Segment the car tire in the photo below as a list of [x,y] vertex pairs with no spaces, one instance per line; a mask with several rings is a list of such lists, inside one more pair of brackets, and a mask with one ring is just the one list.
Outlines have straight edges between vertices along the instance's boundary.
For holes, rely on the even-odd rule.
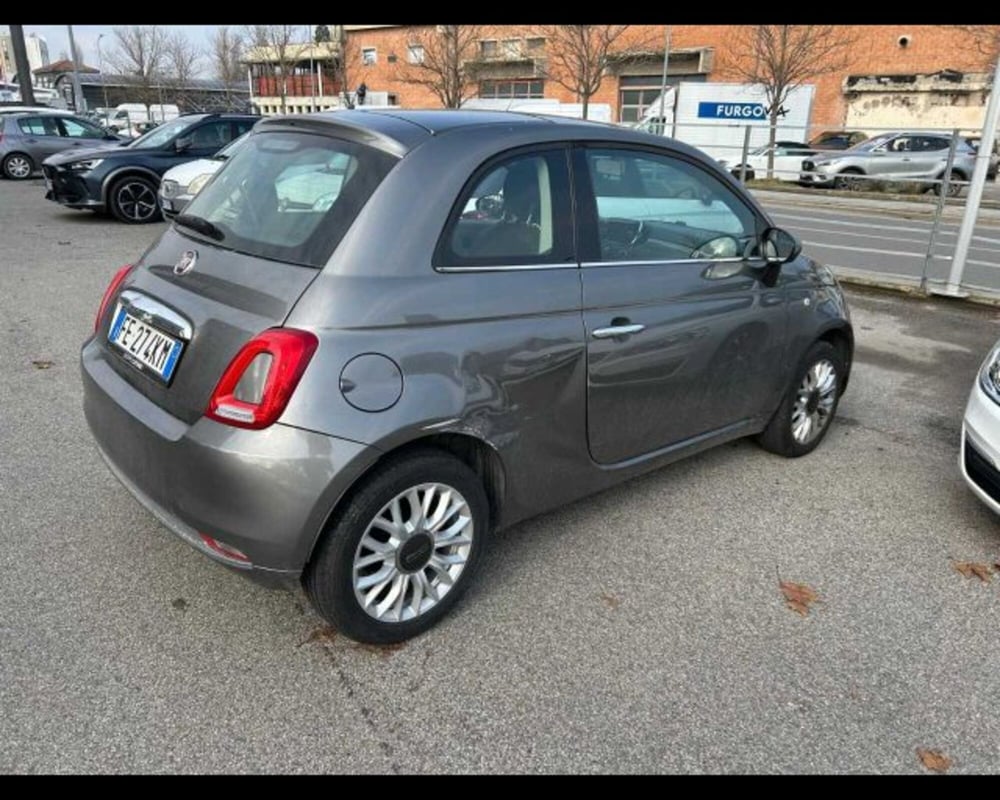
[[[814,343],[801,360],[790,385],[777,410],[765,429],[756,439],[765,450],[790,458],[801,457],[813,451],[824,438],[836,413],[846,374],[843,356],[833,344],[822,340]],[[826,385],[827,369],[832,369],[832,385]]]
[[[963,187],[962,183],[953,183],[949,182],[947,197],[960,197]],[[950,176],[950,181],[966,181],[969,179],[961,172],[956,170],[952,170]],[[933,189],[934,193],[940,195],[943,188],[943,183],[933,184]],[[943,180],[944,174],[939,177]]]
[[109,209],[116,219],[127,224],[144,224],[158,221],[161,217],[157,194],[158,188],[149,178],[133,175],[118,179],[109,188],[107,201]]
[[856,191],[861,191],[865,190],[865,181],[860,177],[863,173],[856,170],[847,170],[837,175],[834,180],[834,188],[839,190]]
[[[489,503],[481,480],[467,465],[443,451],[425,449],[391,460],[376,469],[333,515],[303,576],[303,586],[314,607],[336,630],[357,641],[373,644],[388,644],[404,641],[429,629],[449,611],[474,578],[489,532]],[[425,514],[409,498],[415,494],[421,508],[430,507]],[[396,538],[390,532],[391,528],[404,534]],[[448,544],[454,538],[460,543]]]
[[33,174],[35,170],[35,165],[31,157],[24,153],[10,153],[3,159],[2,166],[2,172],[5,177],[12,180],[25,180],[30,178]]

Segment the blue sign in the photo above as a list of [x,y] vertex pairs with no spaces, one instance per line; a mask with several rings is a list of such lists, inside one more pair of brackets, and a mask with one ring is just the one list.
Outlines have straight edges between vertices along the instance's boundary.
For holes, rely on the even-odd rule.
[[714,119],[751,120],[767,120],[767,108],[763,103],[745,102],[723,102],[701,101],[698,107],[698,117]]

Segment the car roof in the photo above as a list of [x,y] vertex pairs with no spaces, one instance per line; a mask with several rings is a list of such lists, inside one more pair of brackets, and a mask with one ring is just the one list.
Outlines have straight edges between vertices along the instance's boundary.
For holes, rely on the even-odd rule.
[[327,132],[339,128],[342,132],[351,131],[351,137],[403,155],[428,139],[462,128],[493,128],[498,139],[514,125],[523,132],[535,128],[550,134],[558,126],[561,138],[571,139],[578,135],[588,139],[596,138],[594,132],[602,132],[607,139],[649,144],[669,144],[676,149],[691,149],[679,142],[618,125],[569,117],[523,112],[481,110],[477,109],[436,110],[381,109],[345,110],[296,115],[265,117],[255,130],[260,132],[290,128]]

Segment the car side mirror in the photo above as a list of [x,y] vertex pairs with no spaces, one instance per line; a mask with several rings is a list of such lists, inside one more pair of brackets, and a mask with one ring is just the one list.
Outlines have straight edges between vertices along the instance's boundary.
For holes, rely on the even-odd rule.
[[781,228],[770,227],[763,234],[761,238],[761,253],[767,264],[783,264],[794,260],[801,252],[801,243],[795,236]]
[[186,151],[191,147],[193,142],[192,138],[188,136],[189,137],[181,137],[175,140],[174,147],[175,151],[179,153]]

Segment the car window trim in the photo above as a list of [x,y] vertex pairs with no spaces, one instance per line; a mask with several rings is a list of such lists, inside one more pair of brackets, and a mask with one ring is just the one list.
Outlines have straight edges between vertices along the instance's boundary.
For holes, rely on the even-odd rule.
[[681,160],[702,172],[730,191],[749,212],[755,223],[755,234],[758,238],[768,226],[766,219],[737,191],[728,186],[723,178],[715,175],[695,159],[682,152],[641,143],[589,140],[581,140],[573,143],[571,158],[571,172],[574,194],[589,205],[585,211],[581,209],[575,217],[579,222],[583,213],[589,214],[590,225],[577,224],[578,231],[586,230],[590,232],[586,239],[577,243],[581,268],[590,268],[627,265],[632,266],[672,265],[676,264],[741,262],[746,261],[744,257],[709,259],[695,259],[689,258],[648,261],[604,261],[598,258],[585,258],[600,253],[600,244],[597,238],[597,214],[596,195],[593,189],[586,160],[586,149],[616,149],[634,152],[645,152],[655,155]]
[[[432,255],[432,268],[437,272],[536,271],[547,269],[578,269],[579,257],[577,249],[577,220],[573,177],[570,157],[571,143],[564,141],[553,141],[518,146],[494,154],[477,166],[463,184],[449,213]],[[564,174],[568,184],[569,194],[566,202],[569,221],[568,241],[560,243],[560,224],[556,225],[554,242],[565,246],[569,253],[560,253],[554,245],[552,256],[555,260],[521,264],[496,264],[478,263],[472,258],[469,263],[450,263],[448,257],[451,252],[450,238],[459,219],[467,196],[489,172],[502,162],[518,157],[547,154],[556,151],[562,151],[564,163]],[[554,212],[563,203],[553,196]]]

